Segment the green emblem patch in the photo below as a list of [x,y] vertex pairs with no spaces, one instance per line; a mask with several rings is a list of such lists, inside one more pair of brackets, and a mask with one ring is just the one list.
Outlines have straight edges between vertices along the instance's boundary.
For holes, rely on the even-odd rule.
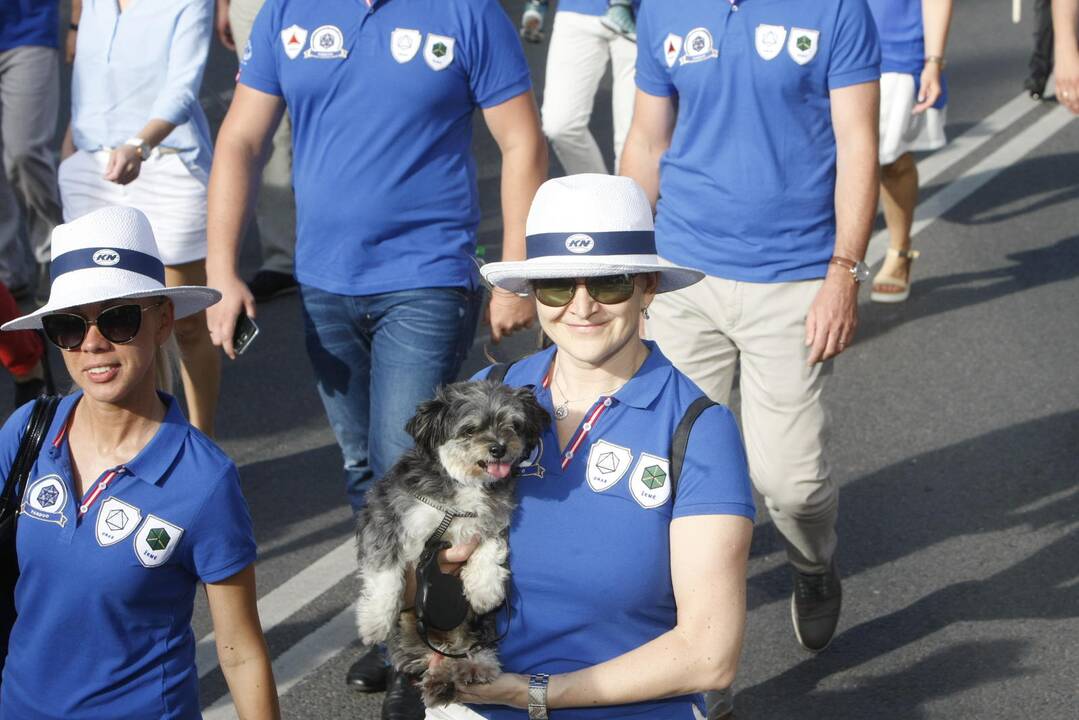
[[802,36],[798,37],[796,41],[796,45],[799,50],[803,52],[807,51],[811,48],[812,44],[811,39],[807,36]]
[[664,485],[667,475],[659,465],[652,465],[644,468],[641,479],[645,486],[652,490],[656,490]]
[[162,551],[166,549],[171,539],[165,528],[154,528],[149,531],[146,538],[146,542],[149,548],[156,551]]
[[438,42],[433,45],[432,50],[432,54],[436,57],[440,58],[444,56],[447,52],[447,48],[445,44],[441,42]]

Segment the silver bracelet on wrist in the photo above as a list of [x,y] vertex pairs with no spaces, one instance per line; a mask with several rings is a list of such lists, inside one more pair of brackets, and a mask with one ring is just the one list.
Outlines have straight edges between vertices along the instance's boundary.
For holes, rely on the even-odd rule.
[[535,673],[530,676],[528,691],[528,714],[529,720],[548,720],[549,717],[548,712],[547,702],[549,674],[545,673]]

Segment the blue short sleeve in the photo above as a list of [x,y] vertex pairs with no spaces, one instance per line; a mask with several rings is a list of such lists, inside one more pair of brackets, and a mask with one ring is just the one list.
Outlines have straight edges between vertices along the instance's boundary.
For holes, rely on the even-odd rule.
[[265,3],[257,14],[246,46],[242,50],[240,66],[237,78],[238,82],[254,89],[271,95],[282,96],[279,76],[276,19],[278,11],[278,3],[271,1]]
[[881,57],[880,44],[875,22],[865,0],[844,0],[838,3],[838,11],[828,71],[828,89],[836,89],[857,84],[879,80]]
[[[638,88],[649,95],[664,97],[669,97],[675,93],[675,88],[671,80],[670,75],[662,60],[664,53],[662,43],[666,41],[656,35],[653,16],[656,1],[642,2],[637,19],[638,49],[636,64],[635,80]],[[666,2],[670,0],[660,0]]]
[[672,518],[711,514],[738,515],[753,519],[755,512],[746,456],[740,433],[733,415],[726,406],[715,406],[706,410],[697,418],[692,430],[677,487]]
[[235,465],[230,464],[207,498],[198,514],[196,522],[185,539],[185,552],[182,562],[189,571],[205,583],[218,582],[234,575],[255,561],[257,553],[250,514],[239,484],[238,472]]
[[516,30],[499,4],[493,0],[484,0],[477,9],[477,14],[472,19],[473,27],[468,40],[467,54],[470,91],[476,103],[484,109],[496,106],[531,89],[531,80],[528,65]]
[[0,432],[0,492],[6,487],[6,482],[17,454],[20,443],[35,402],[29,402],[14,411],[5,422]]

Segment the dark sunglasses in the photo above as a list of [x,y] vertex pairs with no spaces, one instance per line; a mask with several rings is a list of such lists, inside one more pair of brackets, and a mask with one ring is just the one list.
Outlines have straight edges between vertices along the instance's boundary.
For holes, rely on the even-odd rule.
[[90,325],[96,325],[100,333],[110,342],[116,344],[126,344],[132,342],[139,332],[143,313],[147,310],[162,305],[164,300],[144,307],[137,304],[128,304],[113,306],[101,311],[95,319],[90,320],[74,313],[52,313],[42,317],[42,324],[45,335],[54,345],[64,350],[72,350],[78,348],[84,340]]
[[[635,288],[634,277],[628,274],[581,278],[590,297],[599,303],[607,305],[622,303],[630,299],[633,295]],[[547,307],[564,307],[571,302],[575,294],[579,279],[575,278],[533,280],[531,286],[534,294],[538,301]]]

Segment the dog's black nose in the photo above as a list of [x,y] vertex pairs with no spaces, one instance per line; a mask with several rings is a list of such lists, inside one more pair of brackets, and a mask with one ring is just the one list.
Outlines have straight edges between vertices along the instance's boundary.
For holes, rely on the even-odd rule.
[[499,443],[495,443],[489,446],[489,452],[492,457],[497,458],[501,458],[505,455],[506,451],[506,445]]

